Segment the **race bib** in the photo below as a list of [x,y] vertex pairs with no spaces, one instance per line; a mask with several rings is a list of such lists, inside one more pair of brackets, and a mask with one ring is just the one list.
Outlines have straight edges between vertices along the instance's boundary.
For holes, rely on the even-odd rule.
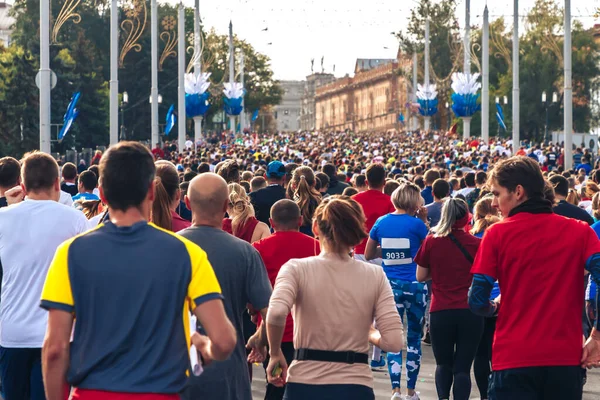
[[390,266],[407,264],[411,264],[413,261],[411,255],[410,244],[410,240],[405,238],[383,238],[381,244],[383,261],[386,266]]

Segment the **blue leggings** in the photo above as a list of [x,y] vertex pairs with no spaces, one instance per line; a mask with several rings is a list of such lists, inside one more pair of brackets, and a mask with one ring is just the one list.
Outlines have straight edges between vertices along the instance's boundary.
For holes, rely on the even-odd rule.
[[[415,389],[421,362],[421,339],[423,322],[427,303],[427,288],[425,284],[394,279],[390,279],[390,283],[394,296],[396,305],[402,321],[404,322],[404,311],[406,311],[407,319],[407,354],[406,358],[407,380],[407,385],[408,389]],[[397,353],[388,353],[388,369],[393,389],[400,388],[400,384],[402,369],[402,352]]]

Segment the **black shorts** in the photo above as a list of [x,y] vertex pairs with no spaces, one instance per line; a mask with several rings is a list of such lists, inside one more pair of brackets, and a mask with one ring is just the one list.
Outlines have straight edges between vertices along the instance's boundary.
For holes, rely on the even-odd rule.
[[583,369],[578,366],[557,366],[555,367],[536,367],[518,368],[492,372],[489,387],[488,396],[489,400],[581,400],[583,389]]

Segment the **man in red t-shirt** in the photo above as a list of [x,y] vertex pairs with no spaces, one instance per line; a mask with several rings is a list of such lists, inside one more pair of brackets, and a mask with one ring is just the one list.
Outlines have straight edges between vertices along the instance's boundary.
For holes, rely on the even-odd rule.
[[[363,209],[366,219],[366,224],[365,228],[367,233],[371,230],[377,220],[381,217],[395,211],[394,207],[389,196],[383,193],[383,189],[385,182],[386,171],[383,165],[378,163],[370,164],[366,171],[366,178],[368,190],[357,194],[351,197],[360,204]],[[368,237],[359,245],[354,248],[355,259],[363,261],[367,261],[364,256],[367,241]],[[381,258],[370,261],[374,264],[381,265]]]
[[[600,361],[600,334],[595,329],[582,354],[582,320],[584,268],[591,273],[594,280],[600,281],[600,242],[594,232],[586,223],[553,214],[552,203],[543,196],[547,187],[537,162],[527,157],[514,157],[503,161],[494,167],[490,177],[491,191],[494,197],[492,205],[499,209],[505,219],[487,229],[471,270],[474,276],[469,293],[469,304],[472,311],[483,316],[499,315],[493,344],[492,373],[488,395],[490,400],[514,400],[539,398],[550,399],[582,399],[582,366],[598,366]],[[501,301],[490,302],[490,292],[497,279],[501,293]],[[557,236],[556,232],[567,233]]]
[[156,143],[156,146],[153,150],[152,148],[152,153],[155,159],[164,159],[165,155],[164,151],[160,147],[160,143]]
[[[269,279],[274,287],[280,268],[291,259],[297,259],[317,256],[320,252],[319,241],[298,231],[303,222],[300,210],[296,203],[287,199],[283,199],[276,202],[272,207],[270,213],[271,217],[269,221],[275,234],[252,244],[261,255],[265,265]],[[293,361],[294,353],[293,338],[294,330],[292,317],[290,313],[287,317],[281,348],[288,365]],[[282,400],[286,387],[278,387],[268,384],[264,400]],[[268,364],[268,359],[264,363],[265,369]]]

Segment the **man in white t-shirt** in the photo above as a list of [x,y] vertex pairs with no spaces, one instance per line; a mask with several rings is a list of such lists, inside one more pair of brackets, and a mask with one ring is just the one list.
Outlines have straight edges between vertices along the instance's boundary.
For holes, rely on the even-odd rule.
[[43,153],[33,153],[24,160],[21,168],[22,188],[27,200],[0,210],[0,256],[3,268],[2,289],[0,305],[0,380],[3,386],[3,400],[45,399],[41,367],[41,350],[46,330],[47,320],[47,313],[39,307],[39,300],[50,263],[59,244],[66,240],[87,230],[88,223],[84,215],[78,210],[58,203],[61,194],[58,165],[52,157]]

